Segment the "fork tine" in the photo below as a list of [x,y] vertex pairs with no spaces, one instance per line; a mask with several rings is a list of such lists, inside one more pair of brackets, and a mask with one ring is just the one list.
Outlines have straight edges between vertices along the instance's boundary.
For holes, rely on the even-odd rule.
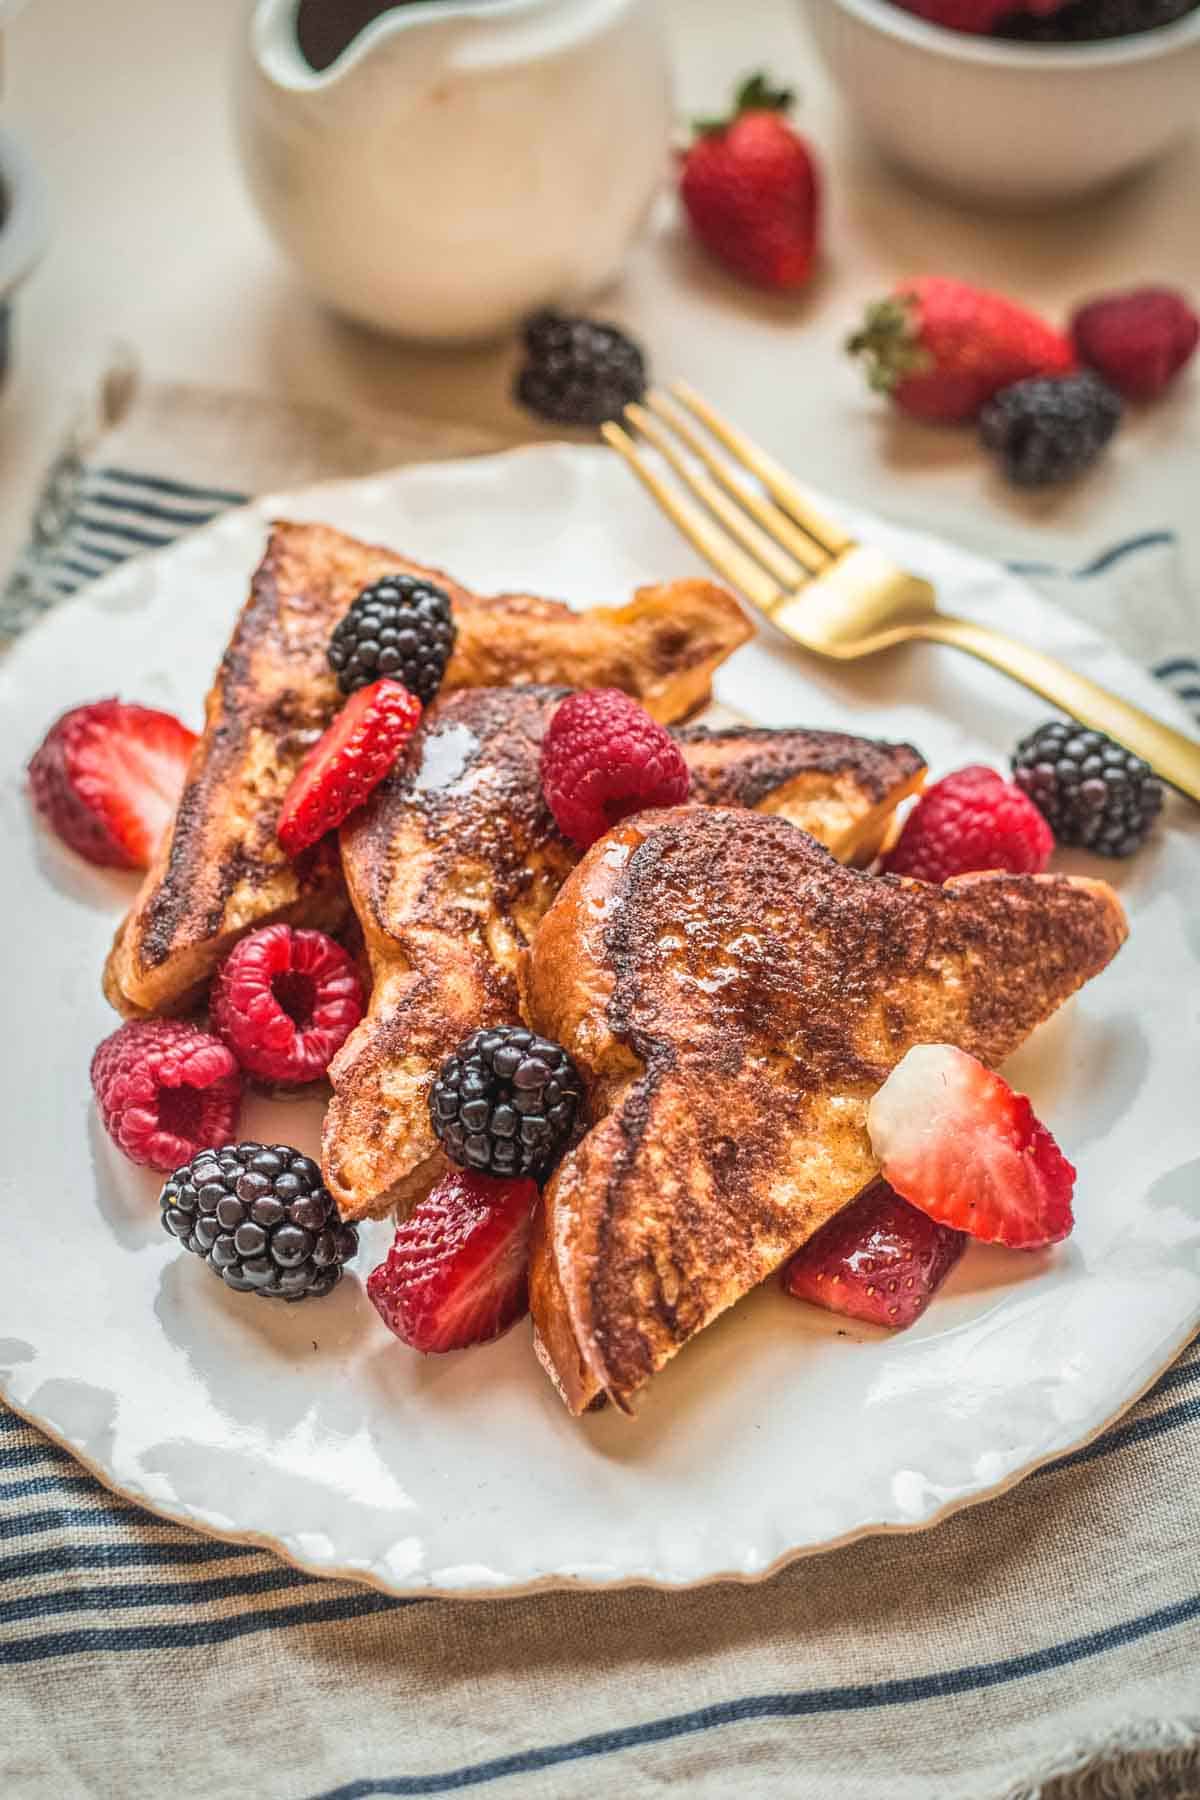
[[715,483],[689,465],[672,438],[641,405],[634,403],[625,406],[624,416],[660,454],[685,484],[739,542],[786,588],[796,588],[806,577],[806,570],[786,553]]
[[701,421],[718,441],[750,470],[805,531],[834,556],[854,547],[854,539],[814,507],[798,485],[783,467],[722,416],[684,381],[671,383],[671,394]]
[[681,495],[657,474],[629,436],[619,425],[609,421],[601,427],[602,436],[627,462],[661,508],[704,558],[730,583],[767,614],[783,598],[783,591],[752,558],[745,553],[708,515]]
[[726,460],[718,454],[674,404],[660,390],[650,390],[644,403],[666,423],[716,479],[809,574],[818,574],[830,559],[825,547],[801,528],[761,492],[740,480]]

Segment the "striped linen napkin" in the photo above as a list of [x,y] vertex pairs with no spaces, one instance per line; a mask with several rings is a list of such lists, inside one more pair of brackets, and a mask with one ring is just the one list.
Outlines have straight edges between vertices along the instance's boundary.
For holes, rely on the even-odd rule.
[[[664,1593],[549,1594],[499,1602],[406,1601],[302,1573],[256,1547],[215,1541],[154,1517],[105,1489],[66,1453],[0,1406],[0,1794],[7,1800],[158,1800],[163,1791],[198,1800],[344,1800],[486,1791],[550,1800],[596,1795],[655,1796],[678,1786],[703,1799],[734,1793],[817,1800],[1069,1800],[1200,1794],[1200,1348],[1195,1344],[1118,1425],[1001,1498],[923,1534],[873,1539],[798,1563],[764,1584]],[[0,630],[11,634],[107,567],[208,520],[247,490],[492,445],[417,425],[381,432],[225,395],[176,388],[145,390],[99,440],[75,443],[52,473],[33,535],[0,604]],[[1200,718],[1200,671],[1173,537],[1164,532],[1114,546],[1073,572],[1025,566],[1029,578],[1142,654]]]

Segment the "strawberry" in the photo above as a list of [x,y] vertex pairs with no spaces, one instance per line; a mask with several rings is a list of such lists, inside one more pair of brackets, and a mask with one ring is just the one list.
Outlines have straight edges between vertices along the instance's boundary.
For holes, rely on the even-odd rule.
[[760,73],[747,80],[737,92],[732,119],[700,122],[697,139],[683,157],[680,188],[682,201],[696,235],[712,255],[744,280],[771,290],[793,290],[807,282],[818,250],[820,222],[820,176],[811,148],[785,121],[793,95],[771,87]]
[[1063,0],[897,0],[897,4],[927,21],[957,31],[989,36],[1003,19],[1024,13],[1043,16],[1050,15],[1061,7]]
[[368,1277],[367,1292],[385,1324],[401,1340],[426,1354],[459,1349],[497,1337],[527,1311],[527,1280],[530,1221],[539,1190],[531,1179],[507,1180],[453,1169],[399,1227],[387,1259]]
[[1171,289],[1150,287],[1099,297],[1077,310],[1070,325],[1079,360],[1096,370],[1126,398],[1145,401],[1159,397],[1192,358],[1200,338],[1200,319],[1184,296]]
[[72,709],[57,721],[31,760],[28,770],[34,804],[49,826],[70,847],[95,865],[132,869],[147,868],[179,801],[196,736],[172,714],[111,698]]
[[862,328],[847,341],[849,353],[865,357],[869,383],[874,391],[886,393],[902,411],[925,422],[958,423],[973,420],[995,393],[1029,377],[1061,375],[1075,369],[1075,352],[1067,338],[1023,307],[1001,295],[963,282],[942,277],[921,277],[901,285],[889,297],[869,305]]
[[788,1293],[831,1311],[875,1325],[902,1330],[917,1320],[966,1247],[965,1234],[937,1223],[897,1195],[884,1181],[876,1181],[815,1234],[788,1263],[783,1278]]
[[397,756],[420,722],[422,703],[400,682],[384,678],[355,692],[303,761],[285,796],[277,827],[278,841],[290,857],[298,855],[361,806],[391,769]]
[[1071,1203],[1076,1173],[1026,1099],[975,1058],[949,1045],[926,1044],[912,1047],[871,1100],[867,1122],[873,1148],[886,1180],[909,1202],[937,1222],[1009,1248],[1035,1248],[1065,1239],[1073,1227]]

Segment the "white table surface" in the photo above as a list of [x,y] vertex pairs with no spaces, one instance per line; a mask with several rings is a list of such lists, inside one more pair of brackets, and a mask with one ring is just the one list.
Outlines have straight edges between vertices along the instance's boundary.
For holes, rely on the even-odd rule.
[[[937,270],[1005,287],[1055,315],[1094,291],[1151,278],[1200,292],[1200,138],[1148,175],[1086,206],[1043,218],[977,216],[915,191],[876,160],[831,92],[810,50],[799,0],[668,0],[683,113],[714,110],[738,74],[761,64],[802,89],[802,124],[819,146],[828,176],[827,258],[822,272],[798,302],[759,297],[717,271],[685,238],[669,200],[604,308],[643,336],[659,374],[687,374],[816,485],[1000,554],[1075,558],[1126,533],[1172,525],[1185,535],[1191,574],[1200,583],[1200,375],[1131,421],[1103,468],[1065,494],[1030,499],[1012,495],[982,461],[969,433],[927,430],[892,419],[841,353],[840,344],[866,299],[902,275]],[[33,0],[7,31],[1,115],[34,149],[53,188],[58,227],[49,256],[19,297],[15,374],[0,404],[0,565],[18,545],[41,467],[117,341],[134,345],[150,375],[218,383],[358,409],[400,408],[455,420],[514,421],[507,394],[512,347],[436,354],[372,338],[312,304],[266,237],[243,192],[229,125],[230,68],[248,0],[102,0]]]

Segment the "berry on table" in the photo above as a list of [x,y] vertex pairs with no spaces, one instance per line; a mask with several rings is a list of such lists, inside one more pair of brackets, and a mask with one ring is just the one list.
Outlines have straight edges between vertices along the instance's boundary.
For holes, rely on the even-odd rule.
[[499,1026],[473,1033],[443,1063],[430,1091],[429,1105],[432,1128],[452,1161],[465,1168],[502,1177],[527,1176],[544,1180],[571,1138],[582,1101],[582,1084],[567,1051],[521,1026]]
[[996,392],[1030,377],[1064,375],[1075,367],[1075,352],[1069,340],[1031,311],[1003,295],[946,277],[923,277],[906,282],[887,297],[869,305],[862,327],[846,342],[850,355],[863,357],[871,389],[888,395],[902,412],[928,423],[959,423],[973,420]]
[[214,1030],[235,1054],[243,1070],[261,1080],[284,1085],[301,1085],[319,1080],[366,1010],[362,982],[353,960],[344,949],[320,931],[295,929],[276,923],[244,936],[219,966],[210,995],[210,1012]]
[[625,406],[642,398],[648,385],[644,354],[638,345],[615,325],[546,308],[528,318],[521,333],[526,357],[516,377],[515,394],[520,404],[546,421],[569,426],[595,426],[619,418]]
[[1200,340],[1200,318],[1183,295],[1171,289],[1150,287],[1099,297],[1076,310],[1070,327],[1080,361],[1092,368],[1129,400],[1154,400],[1166,390],[1191,359]]
[[445,1177],[398,1228],[389,1255],[368,1277],[366,1292],[386,1325],[401,1341],[426,1354],[449,1352],[496,1338],[526,1313],[528,1302],[528,1264],[530,1221],[539,1191],[532,1180],[499,1180],[455,1170]]
[[344,1264],[358,1252],[355,1228],[342,1223],[315,1162],[288,1146],[246,1142],[204,1151],[174,1171],[159,1195],[163,1228],[204,1261],[233,1290],[291,1301],[327,1294],[340,1280]]
[[884,871],[939,884],[956,875],[1002,869],[1014,873],[1037,873],[1045,870],[1054,847],[1054,837],[1042,813],[1023,792],[990,768],[973,764],[944,777],[926,790],[906,820],[899,838],[883,862]]
[[348,695],[387,676],[401,683],[424,705],[428,705],[440,687],[454,647],[456,633],[449,596],[439,587],[422,577],[398,573],[375,582],[360,593],[334,629],[326,655],[342,692]]
[[398,681],[382,679],[357,690],[304,759],[285,795],[277,826],[278,842],[290,857],[299,855],[363,804],[388,773],[421,720],[421,703]]
[[141,870],[149,866],[163,834],[172,821],[197,737],[170,713],[111,698],[74,708],[57,721],[31,760],[28,771],[34,804],[51,829],[71,848],[93,864]]
[[884,1178],[901,1196],[938,1223],[1009,1248],[1037,1248],[1066,1238],[1073,1226],[1071,1203],[1076,1173],[1025,1097],[973,1056],[946,1044],[922,1044],[910,1049],[871,1100],[866,1125]]
[[681,750],[670,734],[630,697],[614,689],[590,689],[568,696],[557,709],[544,739],[541,754],[541,780],[544,797],[561,831],[584,849],[626,817],[643,810],[680,804],[687,799],[691,777]]
[[1115,433],[1124,409],[1119,394],[1097,375],[1090,371],[1058,378],[1038,378],[1020,381],[993,396],[980,417],[980,438],[985,448],[997,455],[1008,478],[1019,487],[1036,488],[1078,477],[1097,460]]
[[787,1292],[832,1312],[898,1331],[911,1325],[923,1314],[935,1292],[960,1258],[967,1241],[964,1233],[939,1224],[904,1200],[883,1181],[876,1181],[814,1234],[786,1266],[783,1278]]
[[220,1040],[190,1023],[176,1020],[135,1020],[124,1023],[98,1046],[92,1058],[90,1076],[101,1122],[116,1146],[133,1162],[165,1172],[201,1151],[226,1142],[236,1129],[243,1085],[236,1059]]
[[1163,787],[1150,765],[1100,732],[1089,730],[1073,722],[1051,721],[1021,740],[1013,757],[1013,781],[1041,811],[1060,843],[1112,857],[1129,857],[1143,844],[1163,806]]
[[699,123],[697,138],[682,160],[680,197],[694,232],[711,255],[743,279],[768,290],[791,291],[807,283],[820,248],[821,180],[813,150],[786,120],[794,97],[788,90],[774,88],[762,73],[750,77],[737,91],[732,117]]

